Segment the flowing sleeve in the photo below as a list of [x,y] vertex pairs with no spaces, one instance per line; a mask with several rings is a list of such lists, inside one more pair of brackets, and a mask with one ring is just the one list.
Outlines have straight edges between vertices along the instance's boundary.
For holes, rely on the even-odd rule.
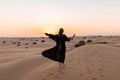
[[70,41],[72,39],[70,38],[65,35],[64,36],[65,41]]
[[52,34],[47,35],[49,36],[49,38],[55,41],[57,36]]

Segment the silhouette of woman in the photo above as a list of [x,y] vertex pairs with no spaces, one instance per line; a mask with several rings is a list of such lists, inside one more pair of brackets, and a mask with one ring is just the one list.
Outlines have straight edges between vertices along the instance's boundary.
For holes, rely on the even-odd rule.
[[64,31],[63,28],[60,28],[58,34],[56,35],[46,33],[44,34],[48,36],[48,37],[56,42],[56,46],[50,49],[43,51],[42,54],[43,56],[53,60],[59,62],[59,66],[60,68],[63,64],[64,67],[65,56],[66,50],[65,41],[68,41],[73,40],[74,36],[75,38],[75,33],[72,37],[68,38],[64,33],[63,35]]

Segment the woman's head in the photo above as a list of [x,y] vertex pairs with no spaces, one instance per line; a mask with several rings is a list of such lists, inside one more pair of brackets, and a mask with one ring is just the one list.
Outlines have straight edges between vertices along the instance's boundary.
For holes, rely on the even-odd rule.
[[59,34],[63,34],[64,33],[64,29],[62,28],[59,29]]

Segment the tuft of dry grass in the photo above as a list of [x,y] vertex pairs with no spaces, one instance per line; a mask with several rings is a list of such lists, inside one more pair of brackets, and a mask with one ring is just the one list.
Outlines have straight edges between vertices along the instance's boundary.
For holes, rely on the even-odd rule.
[[87,43],[83,40],[80,41],[76,44],[73,46],[77,48],[78,47],[85,45]]
[[33,42],[33,45],[36,45],[37,43],[38,42]]
[[5,42],[7,41],[3,41],[3,44],[7,43]]
[[45,42],[45,40],[41,40],[41,42]]
[[87,40],[87,44],[88,43],[94,42],[91,40]]

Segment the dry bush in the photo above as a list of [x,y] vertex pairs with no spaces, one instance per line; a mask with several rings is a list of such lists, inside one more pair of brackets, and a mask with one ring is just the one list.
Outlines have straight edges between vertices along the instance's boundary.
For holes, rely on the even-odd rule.
[[83,39],[86,39],[86,37],[83,37]]
[[21,42],[18,42],[19,45]]
[[19,46],[20,46],[20,44],[16,45]]
[[7,41],[3,41],[3,44],[7,43],[5,42]]
[[94,44],[108,44],[108,42],[104,42],[106,41],[102,42],[97,42]]
[[76,45],[75,43],[74,47],[77,47],[75,48],[82,46],[86,44],[84,40],[79,41]]
[[41,42],[45,42],[45,40],[41,40]]
[[28,47],[24,47],[27,49],[28,49]]
[[16,42],[13,42],[13,44],[16,44]]
[[37,44],[37,42],[33,42],[33,45]]
[[29,43],[25,43],[25,45],[29,45]]
[[38,40],[34,40],[37,41],[38,43]]
[[91,40],[87,40],[87,44],[88,43],[94,42]]

